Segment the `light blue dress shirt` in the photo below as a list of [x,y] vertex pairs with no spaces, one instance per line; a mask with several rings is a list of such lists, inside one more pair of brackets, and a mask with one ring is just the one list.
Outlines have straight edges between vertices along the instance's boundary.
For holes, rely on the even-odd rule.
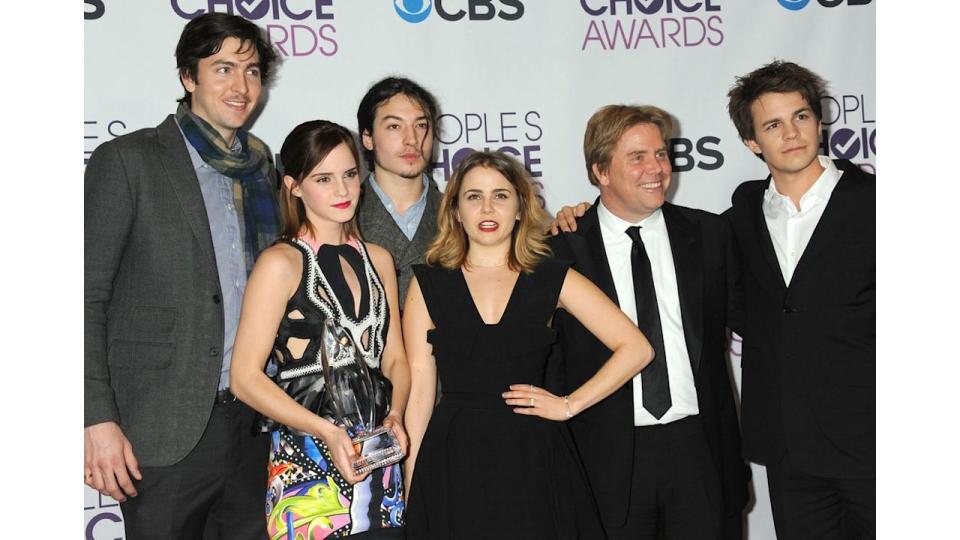
[[[210,228],[222,296],[222,303],[224,318],[224,338],[220,378],[218,390],[229,388],[229,376],[233,347],[239,321],[243,295],[247,280],[244,245],[244,230],[242,226],[242,209],[235,208],[233,192],[233,179],[223,175],[205,162],[194,147],[184,138],[185,143],[198,179]],[[235,138],[231,151],[241,151],[239,138]]]
[[376,181],[373,171],[368,176],[367,181],[371,186],[378,197],[397,225],[409,240],[412,240],[415,234],[425,210],[427,193],[429,181],[426,175],[422,175],[423,189],[420,197],[414,204],[410,206],[404,214],[399,214],[396,210],[395,206],[392,201],[383,191]]

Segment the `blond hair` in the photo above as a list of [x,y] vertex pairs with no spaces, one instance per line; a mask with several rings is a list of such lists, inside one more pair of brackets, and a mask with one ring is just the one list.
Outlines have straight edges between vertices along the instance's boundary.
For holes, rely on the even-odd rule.
[[585,163],[590,183],[595,186],[600,183],[593,170],[594,163],[603,172],[609,167],[612,156],[621,137],[626,131],[638,124],[653,124],[659,128],[664,142],[668,145],[672,133],[673,123],[669,113],[657,107],[648,105],[641,106],[629,105],[608,105],[595,112],[589,120],[585,132],[583,144]]
[[446,187],[438,213],[438,232],[426,253],[426,263],[449,269],[455,269],[465,265],[469,246],[468,239],[462,225],[455,217],[463,179],[470,170],[479,167],[491,169],[503,175],[516,191],[519,199],[519,219],[512,232],[511,247],[508,257],[508,265],[511,270],[531,273],[541,259],[552,254],[546,240],[545,225],[547,221],[547,214],[541,207],[532,181],[523,166],[511,156],[503,152],[484,151],[472,153],[458,165]]

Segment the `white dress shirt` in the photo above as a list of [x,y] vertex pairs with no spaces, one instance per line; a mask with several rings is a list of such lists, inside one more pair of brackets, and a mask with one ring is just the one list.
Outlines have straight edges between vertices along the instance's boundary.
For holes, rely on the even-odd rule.
[[801,198],[799,212],[790,197],[779,193],[772,178],[765,192],[762,207],[763,213],[785,284],[789,286],[798,262],[804,252],[838,182],[842,172],[837,169],[832,160],[824,156],[819,156],[820,163],[825,168],[821,175]]
[[650,261],[662,330],[671,398],[671,407],[659,420],[642,407],[642,374],[635,376],[633,383],[634,409],[634,426],[642,426],[668,423],[699,412],[696,390],[683,330],[674,262],[665,222],[660,208],[639,223],[627,222],[614,215],[600,202],[598,206],[598,218],[608,262],[621,310],[636,324],[637,318],[632,269],[630,257],[633,242],[625,232],[629,226],[637,225],[641,227],[639,232]]

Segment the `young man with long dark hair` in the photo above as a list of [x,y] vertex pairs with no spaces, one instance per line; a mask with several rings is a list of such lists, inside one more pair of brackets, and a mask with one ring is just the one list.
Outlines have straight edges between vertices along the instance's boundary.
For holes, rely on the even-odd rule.
[[416,82],[400,77],[389,77],[376,82],[363,97],[357,111],[357,127],[370,173],[364,181],[358,212],[359,227],[365,240],[383,246],[393,255],[397,271],[401,308],[412,276],[412,264],[424,263],[424,253],[437,232],[436,218],[441,195],[433,179],[425,173],[430,163],[438,116],[438,108],[435,98]]

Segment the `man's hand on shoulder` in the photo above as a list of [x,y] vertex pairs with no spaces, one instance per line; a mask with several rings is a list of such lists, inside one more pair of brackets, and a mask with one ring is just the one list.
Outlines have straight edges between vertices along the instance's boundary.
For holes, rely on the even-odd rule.
[[117,423],[110,421],[89,426],[84,429],[84,483],[102,493],[110,496],[119,502],[124,502],[128,496],[133,498],[138,494],[130,476],[138,480],[142,479],[137,460],[133,453],[132,446]]
[[583,216],[592,205],[588,202],[582,202],[574,206],[564,206],[558,211],[555,220],[551,223],[550,230],[551,234],[555,236],[562,232],[574,232],[577,228],[576,219]]

